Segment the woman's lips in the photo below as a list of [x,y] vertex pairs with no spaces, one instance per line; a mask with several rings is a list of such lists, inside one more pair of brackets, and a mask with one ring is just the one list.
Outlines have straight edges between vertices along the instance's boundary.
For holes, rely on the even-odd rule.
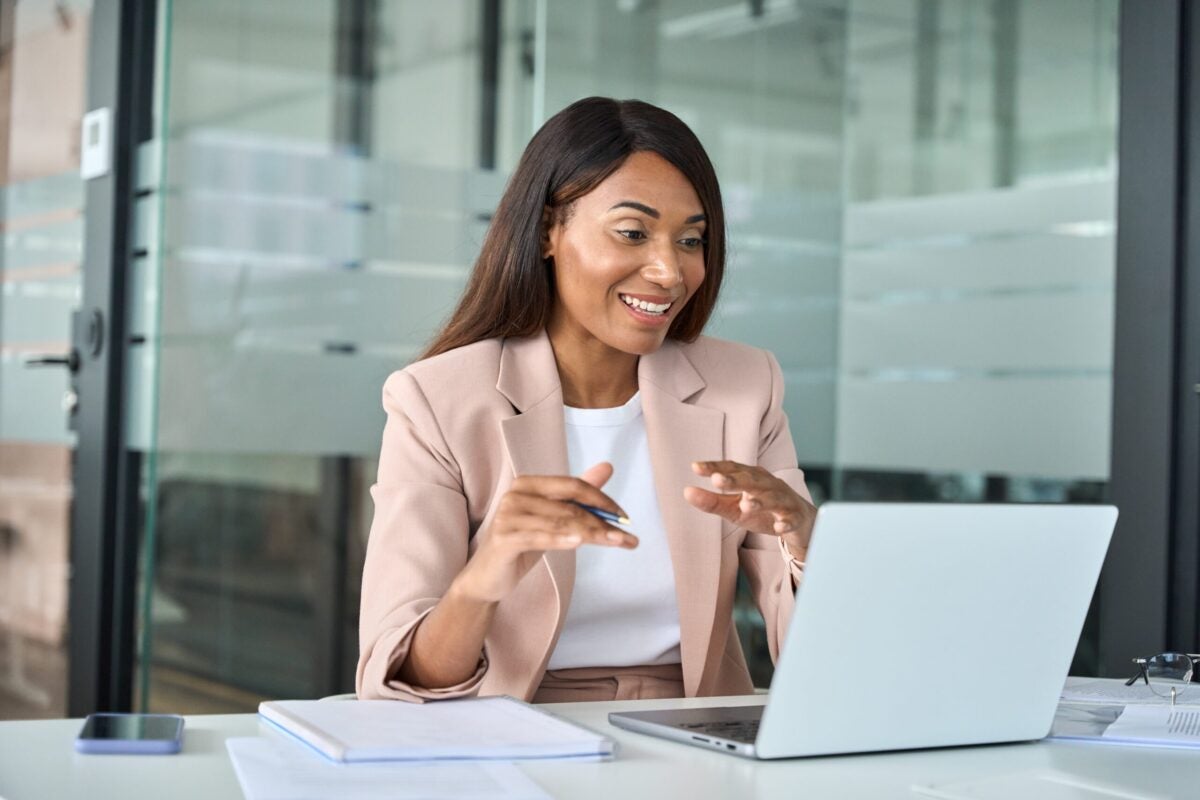
[[635,320],[643,325],[653,327],[658,327],[667,323],[671,318],[669,310],[665,312],[656,314],[650,313],[634,307],[621,300],[617,300]]

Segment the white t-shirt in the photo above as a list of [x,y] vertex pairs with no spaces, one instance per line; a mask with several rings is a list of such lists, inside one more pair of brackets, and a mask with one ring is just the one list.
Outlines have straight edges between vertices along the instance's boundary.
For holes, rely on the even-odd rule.
[[549,669],[667,664],[680,663],[680,626],[672,563],[659,509],[639,392],[621,407],[600,409],[564,408],[569,470],[574,476],[600,461],[609,461],[615,469],[612,477],[603,489],[632,519],[627,529],[639,538],[639,546],[633,550],[586,544],[577,548],[575,584],[561,635],[548,664]]

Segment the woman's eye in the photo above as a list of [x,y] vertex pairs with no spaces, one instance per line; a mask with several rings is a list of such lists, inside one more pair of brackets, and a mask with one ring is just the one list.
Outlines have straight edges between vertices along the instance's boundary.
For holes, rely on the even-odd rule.
[[703,246],[705,243],[705,239],[698,237],[689,237],[680,240],[680,244],[690,249],[694,249]]
[[634,241],[639,241],[646,238],[646,235],[644,231],[630,229],[628,230],[618,230],[617,232],[624,237]]

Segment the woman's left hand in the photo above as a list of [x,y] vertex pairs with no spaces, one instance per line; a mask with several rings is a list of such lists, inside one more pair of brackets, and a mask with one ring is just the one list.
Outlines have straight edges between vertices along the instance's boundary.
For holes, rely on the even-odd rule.
[[699,510],[715,514],[732,523],[755,533],[776,535],[783,538],[792,554],[800,561],[805,560],[817,509],[787,484],[765,469],[732,461],[709,461],[692,463],[693,472],[710,478],[717,492],[687,486],[684,491],[685,499]]

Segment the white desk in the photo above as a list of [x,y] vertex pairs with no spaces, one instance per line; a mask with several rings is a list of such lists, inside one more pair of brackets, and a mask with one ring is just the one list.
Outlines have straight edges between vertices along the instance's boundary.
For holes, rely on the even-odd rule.
[[[1056,771],[1127,792],[1132,797],[1193,799],[1200,796],[1200,751],[1191,751],[1052,742],[764,762],[755,762],[615,729],[606,722],[609,711],[676,705],[683,707],[766,701],[762,697],[547,705],[551,710],[619,740],[618,758],[606,763],[542,763],[522,765],[522,769],[555,798],[629,800],[636,798],[685,798],[691,800],[738,798],[890,798],[919,797],[909,787],[1020,773]],[[73,752],[73,740],[81,726],[81,720],[0,722],[0,797],[5,800],[166,798],[173,800],[243,798],[223,743],[231,736],[274,735],[252,714],[187,717],[183,753],[171,756],[85,756]],[[1037,800],[1036,792],[1018,800]]]

